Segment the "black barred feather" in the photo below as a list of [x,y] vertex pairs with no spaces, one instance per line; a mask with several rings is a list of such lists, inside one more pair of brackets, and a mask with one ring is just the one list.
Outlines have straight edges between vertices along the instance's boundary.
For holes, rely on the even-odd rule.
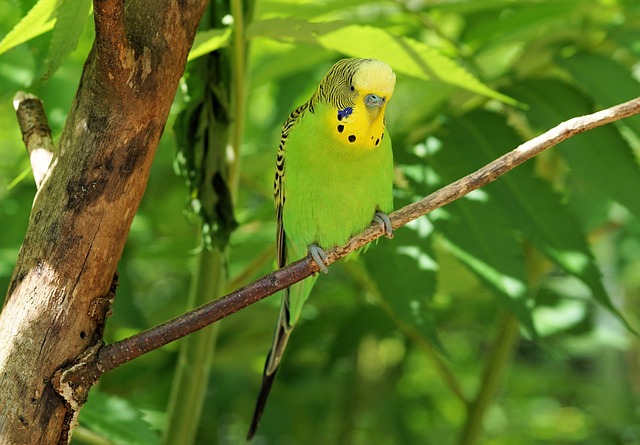
[[[335,64],[323,79],[310,100],[293,111],[284,123],[277,153],[274,183],[274,195],[277,223],[276,243],[278,268],[287,266],[288,256],[286,242],[286,236],[283,223],[283,211],[286,197],[285,193],[286,149],[287,140],[291,130],[296,126],[307,112],[314,113],[316,104],[321,103],[328,103],[337,111],[354,106],[357,94],[353,85],[353,79],[361,64],[368,59],[343,59]],[[290,319],[289,304],[289,290],[285,288],[278,326],[275,333],[274,345],[266,361],[261,389],[256,404],[247,439],[250,440],[255,434],[277,371],[284,350],[293,327]]]

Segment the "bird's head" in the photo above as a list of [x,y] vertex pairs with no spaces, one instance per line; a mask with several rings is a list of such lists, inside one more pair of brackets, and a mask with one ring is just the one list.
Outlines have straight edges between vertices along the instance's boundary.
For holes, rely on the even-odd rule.
[[390,66],[383,62],[373,59],[354,59],[342,59],[334,64],[322,81],[311,101],[312,107],[317,103],[327,103],[336,111],[327,117],[328,122],[336,131],[335,136],[349,146],[372,149],[378,146],[384,137],[385,127],[385,114],[386,106],[393,93],[395,87],[396,77]]

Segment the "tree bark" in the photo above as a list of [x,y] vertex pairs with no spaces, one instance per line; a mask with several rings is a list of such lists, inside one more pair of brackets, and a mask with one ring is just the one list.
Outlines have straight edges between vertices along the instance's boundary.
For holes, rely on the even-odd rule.
[[198,24],[207,0],[129,0],[124,8],[124,0],[94,0],[96,39],[84,67],[79,87],[48,173],[36,195],[27,231],[10,284],[0,322],[0,444],[59,444],[68,442],[82,401],[76,395],[88,393],[92,380],[73,397],[60,395],[54,388],[56,370],[86,357],[100,346],[103,328],[115,290],[115,273],[131,223],[145,189],[149,171]]

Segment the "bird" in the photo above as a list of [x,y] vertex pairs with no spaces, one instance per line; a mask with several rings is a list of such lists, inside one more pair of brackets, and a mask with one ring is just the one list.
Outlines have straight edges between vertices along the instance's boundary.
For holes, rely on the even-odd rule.
[[[348,58],[337,61],[328,71],[309,100],[293,110],[284,123],[277,152],[274,186],[274,195],[276,215],[276,258],[279,269],[309,254],[318,265],[321,272],[327,272],[325,249],[341,245],[375,221],[382,226],[387,237],[393,237],[393,230],[387,214],[393,210],[393,158],[391,140],[386,128],[386,107],[394,91],[396,75],[388,64],[374,59]],[[272,345],[266,360],[261,387],[247,437],[249,441],[255,434],[288,340],[315,283],[318,275],[313,275],[283,291],[281,307]]]

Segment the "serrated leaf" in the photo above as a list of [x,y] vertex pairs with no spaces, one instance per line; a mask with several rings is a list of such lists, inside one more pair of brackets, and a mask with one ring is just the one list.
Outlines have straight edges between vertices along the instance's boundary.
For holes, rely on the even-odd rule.
[[257,5],[262,15],[276,16],[280,17],[289,16],[293,16],[300,19],[311,19],[327,15],[335,15],[337,11],[343,14],[350,9],[358,8],[361,5],[365,4],[369,5],[371,0],[350,0],[346,2],[343,0],[302,1],[298,0],[262,0]]
[[[573,174],[592,184],[603,194],[623,205],[637,217],[640,217],[640,201],[637,196],[640,189],[640,170],[629,147],[614,126],[608,125],[577,136],[565,141],[557,148],[558,152],[566,161]],[[533,81],[520,83],[511,93],[530,106],[527,116],[530,122],[538,129],[548,129],[572,117],[594,112],[592,103],[576,89],[559,81]]]
[[[590,288],[593,298],[625,322],[621,315],[613,305],[601,281],[601,275],[579,223],[549,184],[534,176],[531,163],[525,163],[482,189],[496,200],[496,205],[505,210],[507,215],[511,220],[511,226],[538,247],[555,263],[569,274],[578,278]],[[486,111],[476,111],[450,123],[448,133],[443,139],[443,150],[456,150],[460,153],[455,162],[439,163],[445,177],[449,179],[456,179],[498,157],[508,150],[516,147],[521,142],[501,118]]]
[[39,77],[43,80],[49,79],[59,67],[66,56],[67,56],[76,48],[85,23],[89,15],[91,7],[91,0],[62,0],[60,5],[56,13],[56,22],[54,27],[45,65],[43,74]]
[[161,443],[157,434],[151,430],[150,424],[144,420],[144,413],[127,400],[93,390],[88,400],[80,412],[79,420],[81,425],[101,435],[116,444],[129,445],[156,445]]
[[[469,24],[465,32],[465,41],[490,45],[504,41],[513,41],[519,38],[529,40],[531,35],[542,36],[544,32],[549,32],[567,27],[567,23],[570,19],[582,16],[585,9],[583,0],[564,0],[563,1],[521,2],[515,8],[513,2],[462,2],[462,10],[469,4],[486,4],[486,8],[482,8],[472,15],[467,11],[466,19]],[[456,11],[457,6],[454,2],[444,10]]]
[[385,303],[391,310],[397,322],[407,324],[420,332],[425,339],[440,351],[444,351],[442,344],[439,339],[429,313],[427,304],[435,293],[437,264],[431,251],[431,244],[428,235],[429,229],[425,230],[429,224],[427,220],[421,218],[395,233],[393,242],[387,242],[383,240],[377,245],[368,250],[363,260]]
[[323,47],[354,57],[373,58],[383,60],[389,64],[398,72],[426,80],[435,79],[448,84],[454,85],[478,94],[512,104],[517,103],[513,99],[490,88],[481,82],[464,68],[435,49],[422,42],[410,38],[394,35],[383,29],[360,25],[350,25],[318,36],[318,40]]
[[325,48],[351,57],[374,58],[387,62],[399,73],[425,80],[435,80],[459,87],[478,94],[512,104],[516,103],[512,98],[497,92],[481,82],[464,68],[437,50],[422,42],[406,37],[394,35],[383,29],[362,25],[345,25],[345,21],[337,21],[313,23],[293,18],[280,18],[257,21],[250,26],[248,33],[250,37],[263,37],[309,44],[318,44]]
[[[571,74],[584,88],[593,99],[602,107],[609,107],[632,99],[640,94],[640,84],[637,79],[633,77],[631,70],[617,63],[613,60],[596,54],[580,53],[568,58],[558,60],[559,65],[568,70]],[[632,128],[640,138],[640,116],[630,116],[620,123]]]
[[39,0],[33,7],[22,19],[0,42],[0,54],[1,54],[15,47],[49,31],[54,27],[56,21],[54,15],[58,0]]
[[514,238],[509,218],[505,214],[487,194],[479,191],[486,199],[479,200],[464,198],[452,203],[446,212],[447,218],[439,218],[433,222],[449,242],[449,250],[464,264],[492,288],[501,299],[503,304],[513,313],[532,336],[536,335],[528,303],[530,296],[526,282],[524,257],[521,244]]
[[[495,291],[502,302],[519,320],[532,336],[537,336],[528,305],[529,295],[525,278],[525,265],[520,241],[514,238],[510,220],[493,198],[482,190],[477,190],[471,194],[450,204],[445,208],[432,213],[428,216],[438,231],[443,234],[448,242],[448,250]],[[442,142],[432,139],[424,148],[427,152],[436,147],[426,166],[424,160],[414,159],[409,166],[401,166],[405,177],[418,194],[424,195],[449,182],[462,176],[472,168],[466,159],[464,149],[442,149]]]
[[279,40],[310,44],[318,44],[318,37],[329,32],[345,27],[347,22],[342,20],[325,22],[309,22],[296,17],[288,17],[286,18],[277,18],[254,21],[248,26],[247,33],[248,38],[263,37]]
[[213,29],[197,32],[190,52],[188,56],[188,62],[208,53],[215,51],[228,45],[230,40],[231,32],[231,28],[227,28],[225,29]]

